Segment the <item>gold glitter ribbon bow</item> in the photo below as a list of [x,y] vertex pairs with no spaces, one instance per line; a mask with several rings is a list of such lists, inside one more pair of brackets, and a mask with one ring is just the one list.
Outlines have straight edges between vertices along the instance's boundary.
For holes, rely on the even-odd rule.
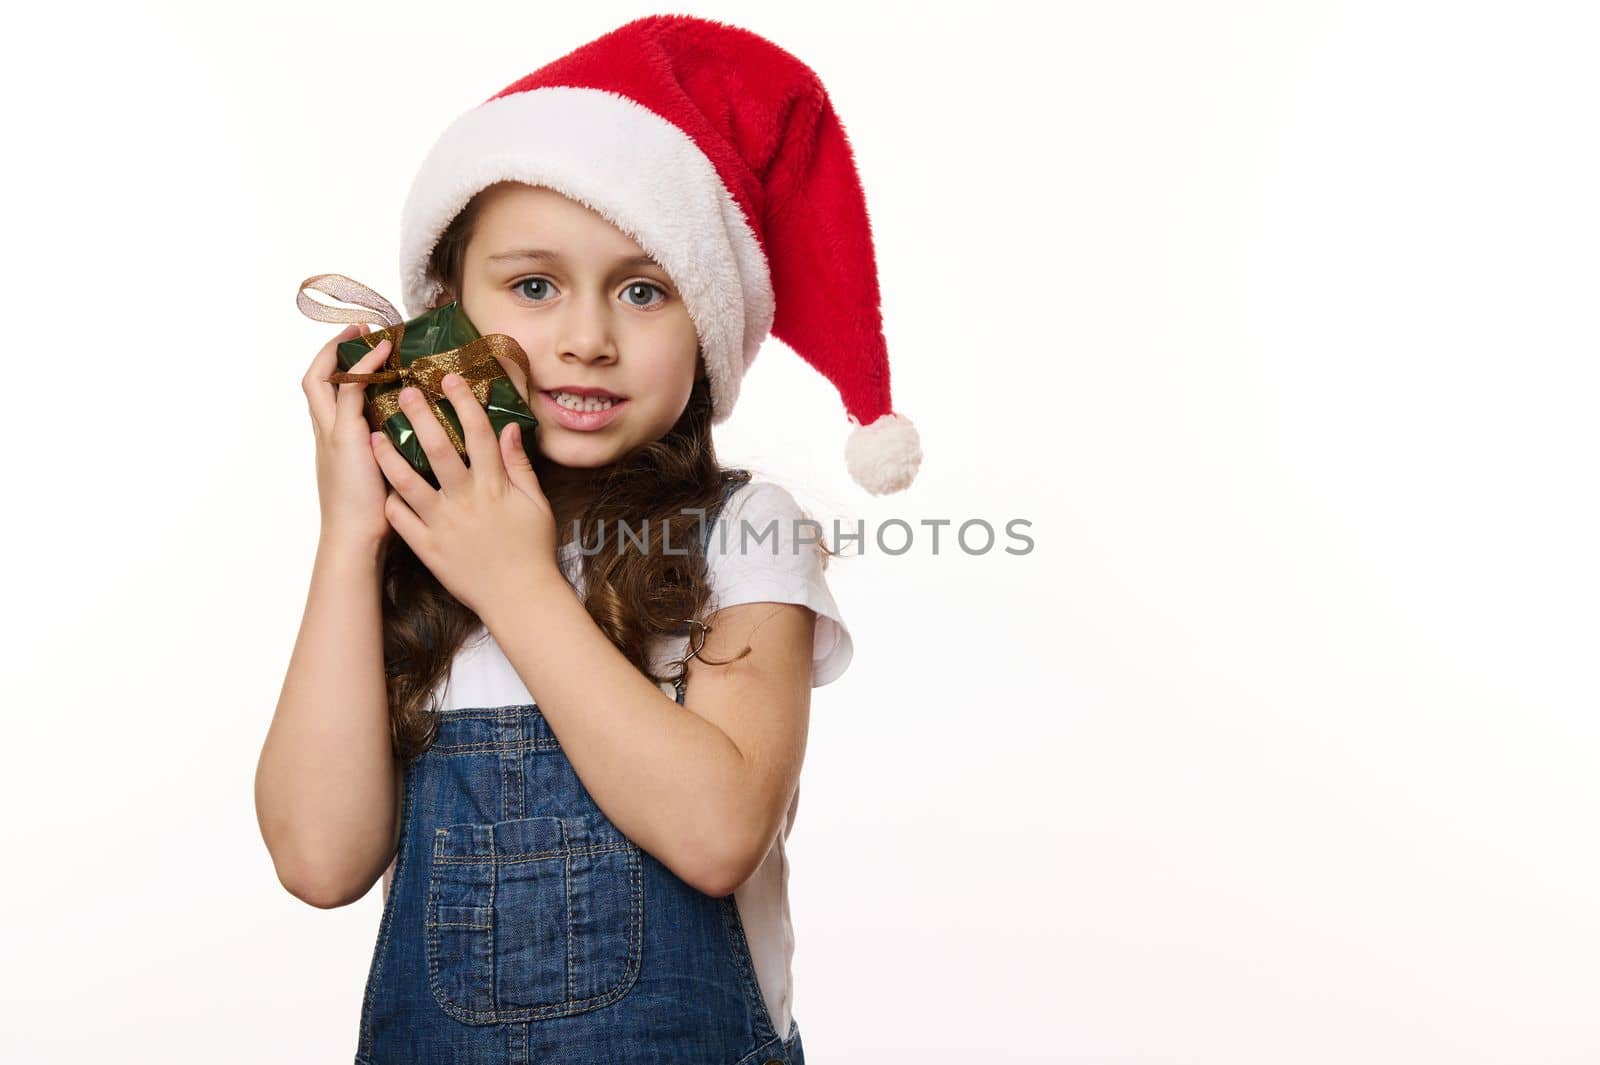
[[[415,358],[408,366],[400,363],[400,348],[405,329],[404,319],[392,304],[376,291],[346,276],[332,273],[313,276],[300,283],[296,304],[306,316],[323,322],[373,324],[383,328],[357,337],[371,350],[385,339],[392,340],[384,370],[367,373],[336,371],[324,379],[330,383],[380,384],[394,382],[419,388],[458,455],[466,458],[466,444],[439,405],[445,399],[442,379],[451,372],[462,376],[480,405],[488,405],[491,382],[506,373],[498,358],[508,358],[522,370],[525,379],[531,386],[532,374],[526,354],[515,339],[505,334],[487,334],[453,350]],[[400,410],[400,388],[369,396],[366,406],[369,423],[376,432]],[[366,309],[360,310],[330,306],[309,297],[308,289]]]

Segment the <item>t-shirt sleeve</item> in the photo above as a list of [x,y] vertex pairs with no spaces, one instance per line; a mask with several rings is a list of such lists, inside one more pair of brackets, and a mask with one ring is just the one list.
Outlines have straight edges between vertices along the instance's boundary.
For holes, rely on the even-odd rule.
[[813,688],[825,685],[841,677],[853,657],[853,641],[824,576],[823,555],[817,542],[826,538],[821,524],[809,518],[787,489],[770,481],[754,481],[737,490],[728,500],[715,525],[705,554],[711,590],[708,612],[737,605],[759,602],[792,603],[808,607],[817,615],[813,652]]

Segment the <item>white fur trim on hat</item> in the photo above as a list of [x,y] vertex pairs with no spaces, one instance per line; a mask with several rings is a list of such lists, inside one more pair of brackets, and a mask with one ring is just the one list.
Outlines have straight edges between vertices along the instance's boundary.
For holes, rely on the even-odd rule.
[[888,412],[864,427],[853,415],[847,415],[854,428],[847,439],[845,453],[847,466],[853,479],[871,494],[880,495],[896,492],[909,486],[916,474],[922,459],[919,435],[913,423],[903,415]]
[[476,193],[500,180],[548,187],[588,206],[629,235],[661,265],[678,288],[699,335],[711,385],[714,424],[724,422],[732,412],[742,379],[773,324],[775,301],[767,260],[741,209],[706,156],[683,130],[633,100],[605,90],[546,86],[490,100],[459,116],[445,131],[420,166],[403,209],[400,246],[402,293],[409,318],[422,314],[440,293],[425,278],[428,259],[446,227]]

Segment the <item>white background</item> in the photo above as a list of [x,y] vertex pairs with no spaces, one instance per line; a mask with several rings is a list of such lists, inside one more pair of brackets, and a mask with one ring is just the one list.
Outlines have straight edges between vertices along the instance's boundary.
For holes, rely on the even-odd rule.
[[[1031,520],[1032,553],[968,556],[923,535],[904,557],[869,551],[828,571],[857,645],[850,672],[816,692],[799,816],[790,844],[797,1016],[811,1063],[1574,1063],[1600,1060],[1596,445],[1600,35],[1592,6],[1518,3],[750,4],[676,7],[743,25],[779,42],[822,74],[854,144],[874,225],[897,406],[921,428],[927,463],[909,493],[873,499],[847,479],[839,395],[789,349],[769,339],[718,442],[725,461],[755,465],[827,520]],[[398,300],[397,217],[414,168],[449,120],[523,74],[653,7],[588,4],[63,4],[12,17],[5,64],[9,443],[5,915],[0,1057],[12,1062],[334,1062],[351,1060],[381,895],[329,912],[296,901],[279,886],[254,818],[253,774],[301,615],[317,533],[312,442],[299,378],[335,327],[301,317],[292,296],[310,274],[344,272]]]

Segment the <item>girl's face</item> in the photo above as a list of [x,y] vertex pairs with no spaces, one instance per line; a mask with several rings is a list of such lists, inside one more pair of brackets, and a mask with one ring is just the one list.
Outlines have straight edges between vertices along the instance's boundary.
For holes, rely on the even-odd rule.
[[[563,467],[602,467],[665,435],[683,413],[698,371],[698,333],[668,274],[648,258],[636,242],[591,209],[548,188],[505,182],[485,191],[462,265],[461,307],[480,334],[503,333],[516,339],[527,355],[534,380],[524,383],[520,369],[508,363],[506,371],[538,420],[537,439],[541,456]],[[567,410],[552,393],[565,389],[601,389],[620,398],[606,411],[587,399],[575,402],[584,411]]]

